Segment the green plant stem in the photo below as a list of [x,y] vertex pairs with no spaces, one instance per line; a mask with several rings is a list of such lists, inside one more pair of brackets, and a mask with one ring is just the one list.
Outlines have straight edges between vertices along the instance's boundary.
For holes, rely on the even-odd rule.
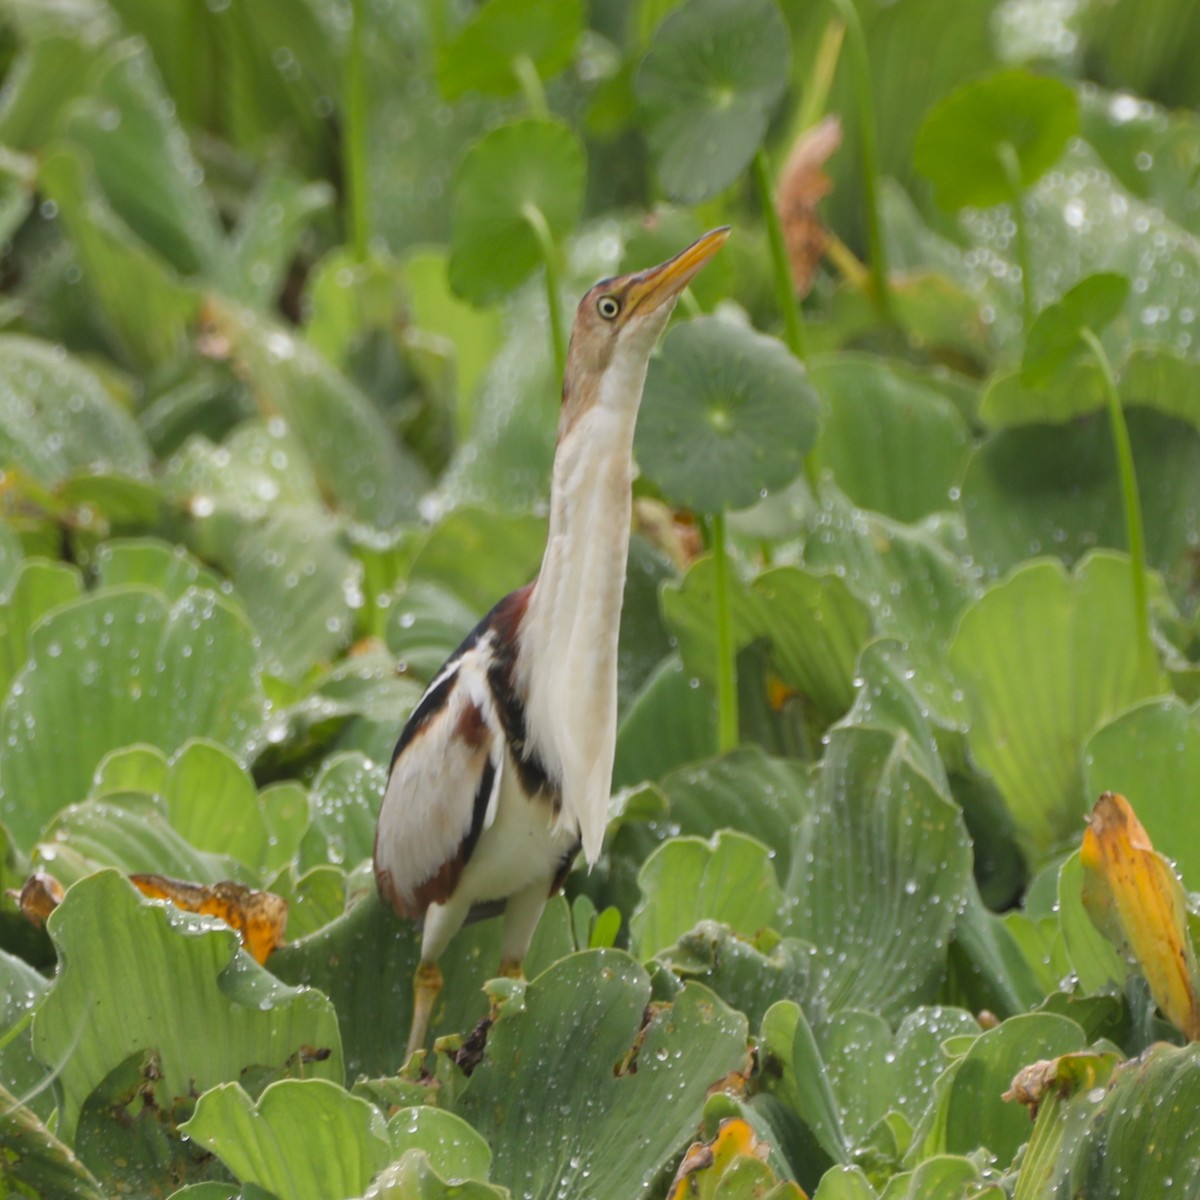
[[870,259],[872,297],[881,316],[889,321],[893,318],[888,279],[887,253],[882,230],[880,191],[880,168],[870,60],[865,33],[853,0],[831,0],[844,21],[849,47],[858,111],[864,199]]
[[[784,320],[785,341],[794,356],[802,362],[806,361],[807,349],[799,303],[796,297],[782,226],[774,199],[770,170],[765,151],[760,147],[753,160],[753,170],[760,197],[764,221],[767,231],[778,303]],[[805,470],[809,485],[815,489],[819,469],[813,452],[806,457]]]
[[558,379],[561,383],[565,371],[567,347],[561,312],[560,267],[560,253],[557,244],[541,210],[531,203],[523,205],[522,214],[535,233],[541,249],[545,272],[545,279],[551,339]]
[[1035,318],[1033,281],[1027,231],[1023,209],[1023,190],[1021,182],[1019,161],[1015,149],[1006,141],[997,148],[1009,186],[1011,205],[1016,236],[1016,249],[1018,264],[1021,274],[1022,300],[1022,313],[1024,330],[1027,334]]
[[767,230],[777,297],[784,323],[786,342],[793,354],[803,362],[807,357],[803,327],[792,278],[782,227],[774,198],[770,170],[765,151],[761,147],[754,157],[753,168],[759,192],[764,222]]
[[801,133],[815,125],[825,113],[845,34],[845,21],[839,17],[834,17],[829,20],[824,31],[814,60],[812,73],[805,84],[799,116],[795,128]]
[[530,113],[535,116],[544,118],[550,116],[547,99],[542,81],[532,60],[525,54],[517,56],[511,63],[511,68],[517,81]]
[[1143,520],[1134,461],[1128,430],[1110,361],[1098,337],[1090,328],[1084,327],[1080,334],[1099,366],[1102,374],[1117,460],[1125,514],[1128,550],[1131,558],[1134,613],[1141,648],[1147,664],[1152,664],[1154,656],[1148,605],[1147,569]]
[[366,93],[362,38],[364,16],[362,0],[352,0],[352,16],[346,78],[345,110],[346,126],[343,142],[343,175],[346,182],[349,234],[349,240],[355,260],[360,263],[365,262],[368,254],[369,238],[367,203],[368,190],[367,169]]
[[736,678],[736,661],[733,648],[732,613],[729,591],[728,564],[724,512],[713,515],[711,526],[711,548],[714,564],[714,596],[717,642],[718,753],[726,753],[736,748],[739,740],[738,704]]

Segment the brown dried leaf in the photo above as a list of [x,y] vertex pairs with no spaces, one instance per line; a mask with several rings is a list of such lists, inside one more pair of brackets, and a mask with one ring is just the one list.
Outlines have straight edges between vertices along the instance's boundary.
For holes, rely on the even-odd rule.
[[805,296],[811,288],[814,275],[829,240],[817,212],[818,204],[832,189],[832,182],[823,170],[824,165],[841,144],[842,134],[840,119],[835,115],[829,115],[803,133],[796,141],[780,174],[776,201],[785,239],[794,286],[798,295]]
[[273,950],[283,945],[287,919],[287,901],[273,893],[255,890],[231,881],[222,881],[210,886],[172,879],[156,874],[130,875],[130,881],[146,896],[153,899],[166,899],[185,911],[219,917],[238,932],[244,947],[260,964],[264,963]]
[[23,915],[36,927],[43,927],[50,914],[60,903],[65,893],[61,883],[41,870],[37,870],[25,882],[15,898]]

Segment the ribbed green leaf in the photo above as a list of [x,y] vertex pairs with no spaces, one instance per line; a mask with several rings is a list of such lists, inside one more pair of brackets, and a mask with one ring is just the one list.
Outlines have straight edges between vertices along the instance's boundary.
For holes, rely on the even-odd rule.
[[220,1158],[239,1180],[257,1185],[281,1200],[322,1200],[360,1195],[378,1172],[389,1162],[391,1147],[380,1110],[326,1079],[286,1079],[270,1084],[255,1102],[237,1082],[222,1083],[201,1094],[192,1117],[180,1130]]
[[643,958],[652,957],[695,927],[702,918],[726,924],[748,940],[778,922],[784,899],[766,846],[751,838],[727,829],[706,842],[698,838],[672,838],[650,855],[638,874],[643,900],[630,918],[630,930],[635,950]]
[[[87,794],[93,769],[111,749],[143,741],[171,753],[192,737],[208,736],[228,747],[237,757],[245,756],[260,738],[264,706],[253,637],[243,617],[211,592],[191,588],[173,605],[159,592],[132,586],[88,596],[57,610],[37,626],[30,639],[30,655],[0,716],[7,748],[0,774],[0,810],[19,844],[30,846],[45,821],[62,805]],[[63,753],[63,735],[70,736],[71,753]]]
[[[87,1094],[117,1065],[138,1049],[157,1049],[161,1063],[161,1088],[165,1098],[185,1097],[225,1080],[235,1080],[249,1067],[338,1079],[342,1078],[341,1044],[332,1005],[316,991],[289,989],[239,951],[237,934],[221,922],[183,912],[170,905],[146,901],[114,871],[105,871],[77,883],[49,919],[49,930],[62,959],[59,974],[34,1018],[33,1045],[39,1060],[58,1069],[62,1091],[61,1128],[70,1137]],[[313,1047],[328,1054],[311,1061]]]
[[950,664],[967,691],[973,717],[968,736],[972,754],[999,787],[1027,854],[1035,858],[1079,832],[1079,821],[1086,808],[1082,774],[1082,749],[1092,731],[1120,710],[1165,688],[1158,667],[1146,667],[1133,632],[1131,584],[1128,561],[1110,553],[1089,555],[1070,577],[1058,562],[1042,560],[1024,566],[987,592],[965,612],[950,651]]
[[[584,1191],[601,1178],[607,1193],[624,1196],[636,1193],[674,1168],[676,1156],[694,1133],[708,1087],[744,1062],[747,1023],[704,988],[691,984],[644,1022],[651,984],[643,968],[620,951],[598,950],[571,955],[526,985],[521,1003],[504,1004],[491,1028],[485,1053],[455,1108],[492,1144],[494,1181],[535,1200]],[[552,1121],[557,1133],[554,1149],[546,1154],[529,1154],[529,1129]]]
[[822,768],[816,799],[808,820],[799,828],[785,891],[795,902],[784,930],[814,944],[812,998],[832,1011],[848,1007],[863,1008],[895,1019],[915,1003],[932,999],[945,970],[946,952],[954,922],[963,905],[971,869],[970,843],[956,807],[914,766],[905,751],[906,740],[882,731],[845,727],[833,732]]

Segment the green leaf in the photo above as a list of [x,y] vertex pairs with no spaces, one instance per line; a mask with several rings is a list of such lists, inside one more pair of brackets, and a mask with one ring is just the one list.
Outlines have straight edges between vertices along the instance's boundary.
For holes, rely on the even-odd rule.
[[681,936],[675,944],[659,952],[655,957],[680,981],[699,983],[712,990],[734,1009],[745,1014],[752,1026],[761,1023],[767,1011],[778,1001],[808,992],[810,946],[794,938],[775,939],[779,936],[769,929],[752,943],[723,924],[702,919],[693,929]]
[[[843,579],[831,572],[811,572],[795,566],[782,566],[762,572],[748,589],[735,580],[731,588],[733,646],[738,651],[760,637],[766,641],[773,667],[784,683],[802,693],[822,716],[830,720],[840,716],[851,703],[854,662],[870,628],[866,606],[855,599]],[[681,581],[665,585],[660,596],[665,621],[676,637],[684,664],[697,676],[712,682],[716,668],[716,637],[712,619],[714,579],[713,558],[709,554],[694,561]]]
[[680,203],[696,203],[720,192],[739,176],[762,144],[770,117],[787,88],[790,72],[790,34],[773,0],[755,0],[732,5],[721,0],[688,0],[675,8],[656,29],[648,51],[635,76],[634,85],[648,139],[665,191]]
[[618,727],[613,782],[614,788],[628,787],[646,780],[655,781],[680,765],[708,757],[716,751],[716,707],[711,691],[701,686],[699,680],[690,674],[675,655],[665,657],[631,702]]
[[1077,1024],[1063,1017],[1045,1012],[1015,1016],[975,1038],[966,1052],[939,1081],[937,1103],[922,1139],[914,1140],[912,1158],[944,1153],[968,1155],[982,1146],[1004,1167],[1030,1135],[1029,1119],[1023,1107],[1001,1099],[1018,1071],[1036,1061],[1083,1050],[1087,1039]]
[[[48,1090],[38,1093],[49,1082],[45,1068],[33,1057],[28,1018],[50,986],[45,978],[20,958],[0,949],[0,1029],[5,1033],[0,1049],[0,1087],[4,1092],[6,1116],[12,1119],[9,1103],[14,1092],[18,1103],[47,1118],[54,1106],[53,1093]],[[7,1141],[4,1132],[0,1132],[0,1142]],[[0,1131],[3,1130],[3,1118],[0,1118]],[[24,1028],[17,1028],[24,1021]]]
[[4,147],[0,152],[0,241],[9,242],[28,215],[33,205],[37,165],[35,160]]
[[407,255],[401,267],[415,322],[421,333],[449,341],[454,358],[460,434],[467,435],[472,427],[474,393],[499,350],[502,338],[501,315],[496,309],[481,310],[460,300],[451,290],[449,282],[449,256],[443,251],[429,249]]
[[324,760],[311,788],[312,822],[301,849],[301,870],[326,862],[351,869],[372,856],[376,821],[387,781],[387,770],[382,764],[371,762],[359,753],[332,754]]
[[877,1194],[860,1168],[847,1166],[835,1166],[823,1175],[817,1188],[813,1195],[813,1200],[877,1200]]
[[669,946],[705,918],[721,922],[750,941],[765,929],[778,924],[784,900],[767,847],[754,839],[727,829],[706,842],[699,838],[673,838],[656,849],[642,866],[638,880],[644,898],[630,918],[630,932],[636,952],[645,960]]
[[[1053,554],[1070,563],[1097,545],[1125,548],[1126,531],[1108,414],[1096,411],[1067,425],[1033,425],[999,431],[982,444],[970,461],[962,485],[962,504],[972,550],[989,573],[998,575],[1034,555]],[[1137,473],[1149,564],[1176,579],[1187,579],[1190,554],[1188,531],[1200,509],[1200,433],[1197,428],[1143,407],[1125,412]]]
[[[1157,205],[1173,220],[1194,234],[1200,234],[1200,218],[1194,209],[1194,163],[1200,160],[1200,116],[1188,108],[1169,110],[1126,92],[1089,88],[1080,96],[1082,136],[1101,156],[1106,166],[1130,192]],[[1182,16],[1183,6],[1176,4],[1176,10]]]
[[1130,801],[1155,846],[1162,848],[1175,861],[1186,888],[1200,891],[1200,812],[1193,801],[1195,781],[1200,777],[1200,708],[1189,708],[1176,698],[1147,701],[1130,709],[1097,730],[1087,742],[1083,759],[1086,796],[1090,802],[1106,791],[1120,793]]
[[191,740],[172,759],[164,790],[164,798],[170,823],[190,844],[205,852],[233,857],[252,869],[261,870],[266,862],[271,832],[252,779],[235,757],[221,745],[211,741]]
[[933,183],[938,204],[950,212],[966,206],[985,207],[1012,200],[1012,189],[1003,156],[1006,152],[1014,156],[1021,190],[1033,184],[1059,159],[1078,126],[1078,103],[1073,88],[1056,79],[1035,76],[1023,70],[1006,70],[959,89],[941,102],[926,116],[913,145],[913,164]]
[[238,223],[227,242],[229,265],[226,275],[231,293],[256,307],[266,307],[279,295],[304,233],[312,217],[331,207],[334,196],[332,187],[324,182],[310,182],[276,167],[266,171],[243,206]]
[[3,1114],[0,1118],[0,1150],[5,1160],[5,1184],[31,1189],[23,1194],[62,1200],[105,1200],[107,1194],[74,1154],[72,1149],[47,1128],[33,1111],[0,1084],[0,1102]]
[[255,875],[228,858],[202,851],[189,844],[172,825],[157,798],[134,792],[112,791],[100,798],[61,808],[47,824],[41,841],[34,847],[34,862],[44,866],[66,885],[105,867],[117,867],[123,874],[147,873],[211,884],[232,877],[249,884]]
[[1028,332],[1021,371],[1021,381],[1029,387],[1047,384],[1083,347],[1082,334],[1085,328],[1097,336],[1121,314],[1130,292],[1130,282],[1125,276],[1112,273],[1099,273],[1085,278],[1068,290],[1059,301],[1042,309]]
[[195,539],[207,557],[221,565],[231,578],[236,591],[261,638],[264,661],[276,672],[294,679],[319,662],[332,660],[349,640],[353,629],[351,600],[357,593],[362,570],[349,553],[342,525],[320,509],[288,509],[279,504],[265,521],[250,521],[233,514],[216,514],[195,532]]
[[1197,1070],[1198,1046],[1180,1047],[1158,1044],[1136,1059],[1118,1065],[1104,1081],[1109,1065],[1101,1060],[1095,1073],[1078,1071],[1075,1079],[1062,1063],[1038,1118],[1030,1148],[1018,1178],[1016,1200],[1048,1200],[1057,1195],[1103,1196],[1118,1200],[1145,1200],[1173,1193],[1187,1194],[1200,1184],[1200,1134],[1188,1115],[1200,1101],[1200,1074]]
[[185,547],[150,538],[113,540],[98,547],[91,561],[98,588],[115,588],[131,584],[143,585],[157,590],[173,602],[182,598],[189,588],[196,587],[223,594],[234,604],[237,600],[229,596],[230,585],[190,555]]
[[311,472],[330,501],[352,519],[372,528],[385,530],[414,513],[417,495],[427,486],[423,469],[397,442],[370,399],[302,339],[270,321],[225,301],[210,300],[207,312],[214,328],[229,339],[233,358],[245,376],[251,392],[264,416],[279,414],[303,447]]
[[1200,427],[1200,360],[1173,353],[1162,347],[1140,346],[1135,348],[1121,368],[1118,389],[1124,405],[1147,405],[1188,421],[1194,426]]
[[437,49],[437,77],[440,90],[447,100],[453,101],[472,90],[504,95],[521,89],[517,61],[524,60],[543,80],[554,76],[568,65],[584,24],[581,0],[492,0],[480,6],[454,38]]
[[13,680],[26,662],[28,655],[30,630],[51,610],[78,598],[83,590],[79,571],[71,565],[34,558],[21,561],[6,597],[0,608],[0,695],[6,695]]
[[945,544],[962,545],[954,525],[930,522],[917,529],[853,508],[831,487],[823,489],[821,518],[805,549],[805,561],[813,568],[834,574],[867,609],[875,632],[904,641],[914,674],[911,686],[933,721],[950,729],[965,728],[966,720],[962,699],[947,665],[946,649],[962,612],[979,588],[966,561]]
[[833,1162],[848,1163],[851,1154],[830,1080],[805,1011],[793,1001],[774,1004],[764,1017],[759,1039],[764,1066],[764,1078],[769,1089],[783,1100],[792,1111],[812,1132],[819,1146]]
[[[19,845],[31,846],[44,822],[62,805],[87,793],[93,769],[111,749],[143,741],[171,753],[193,736],[211,737],[244,758],[260,739],[264,707],[252,634],[241,615],[211,592],[191,589],[172,605],[160,593],[137,586],[100,592],[64,606],[43,619],[30,636],[30,655],[0,715],[6,749],[0,775],[0,811]],[[63,753],[63,730],[70,730],[71,753]]]
[[454,183],[453,229],[449,273],[451,287],[460,296],[479,306],[492,303],[517,288],[544,259],[538,228],[541,224],[556,243],[573,231],[582,211],[586,167],[584,151],[575,132],[558,120],[528,118],[498,127],[471,145],[458,168]]
[[513,516],[480,508],[463,508],[451,513],[435,526],[412,560],[409,575],[410,580],[437,584],[457,596],[477,614],[485,613],[503,596],[527,583],[537,574],[546,542],[546,520],[528,515]]
[[424,1105],[399,1109],[387,1122],[393,1157],[401,1157],[413,1150],[425,1152],[434,1170],[449,1178],[487,1180],[491,1164],[491,1149],[480,1134],[458,1116],[443,1109]]
[[422,1150],[410,1150],[398,1162],[385,1170],[364,1195],[363,1200],[508,1200],[509,1191],[475,1180],[462,1180],[455,1172],[448,1172],[452,1181],[448,1181],[431,1163],[426,1152]]
[[76,250],[85,289],[94,296],[102,323],[120,357],[146,368],[173,359],[181,351],[199,307],[199,298],[161,258],[141,243],[105,202],[86,163],[77,151],[66,148],[52,152],[40,165],[39,187],[56,204]]
[[182,275],[203,275],[218,284],[224,283],[223,236],[219,219],[209,193],[194,181],[203,176],[146,44],[131,39],[115,45],[94,81],[88,100],[67,110],[62,133],[87,153],[106,199],[117,216],[146,244]]
[[21,542],[9,523],[0,523],[0,597],[5,599],[9,596],[24,555]]
[[[33,1045],[39,1059],[58,1068],[63,1099],[61,1127],[70,1137],[85,1099],[113,1068],[139,1049],[157,1049],[161,1061],[163,1098],[185,1097],[223,1081],[236,1079],[247,1066],[301,1070],[315,1076],[340,1080],[343,1071],[340,1040],[332,1005],[316,991],[289,989],[239,951],[237,935],[223,923],[186,913],[171,905],[146,901],[115,872],[105,871],[77,883],[51,916],[47,926],[60,956],[60,972],[34,1018]],[[308,1063],[304,1047],[329,1050],[328,1056]]]
[[[684,833],[712,839],[725,829],[737,830],[770,847],[779,877],[786,880],[794,869],[793,840],[796,829],[806,821],[813,805],[814,780],[808,763],[768,756],[760,748],[749,745],[713,761],[684,766],[665,777],[662,785],[670,800],[670,821]],[[754,804],[746,804],[747,796],[754,796]]]
[[635,454],[642,469],[662,490],[670,502],[707,514],[748,507],[769,491],[782,489],[799,475],[817,434],[816,399],[801,363],[778,341],[743,326],[713,318],[699,318],[676,325],[667,335],[660,355],[651,362],[646,382],[643,406],[635,435]]
[[[534,1200],[579,1192],[600,1178],[611,1195],[630,1196],[673,1168],[676,1156],[695,1131],[708,1087],[742,1065],[746,1050],[746,1022],[705,989],[687,985],[668,1006],[652,1009],[648,1024],[643,1020],[651,995],[650,980],[641,966],[620,951],[598,950],[572,954],[526,985],[521,1004],[504,1004],[490,1031],[484,1056],[455,1107],[492,1145],[494,1181]],[[529,1154],[528,1130],[554,1123],[555,1153]]]
[[114,471],[143,477],[149,469],[149,453],[145,440],[132,417],[118,405],[92,371],[51,344],[20,335],[0,335],[0,458],[9,468],[18,467],[49,488],[82,471]]
[[386,641],[388,648],[407,669],[423,681],[430,681],[478,621],[479,613],[448,590],[434,583],[415,581],[404,588],[391,604],[387,619]]
[[191,1119],[179,1127],[184,1134],[218,1156],[240,1181],[253,1183],[281,1200],[322,1200],[359,1195],[390,1159],[391,1149],[382,1115],[373,1105],[326,1079],[283,1079],[270,1084],[255,1102],[237,1082],[223,1083],[201,1094]]
[[951,401],[917,375],[884,360],[845,354],[812,363],[811,380],[822,401],[822,423],[815,456],[823,469],[830,470],[839,489],[856,505],[910,523],[933,512],[949,509],[966,461],[970,440],[966,424]]
[[112,1070],[89,1096],[81,1112],[75,1138],[76,1154],[111,1194],[159,1194],[166,1179],[174,1183],[209,1172],[211,1159],[201,1146],[182,1140],[175,1124],[186,1116],[192,1102],[192,1097],[160,1097],[157,1093],[160,1065],[154,1050],[139,1050]]
[[1068,959],[1079,981],[1080,987],[1086,994],[1122,988],[1130,974],[1130,965],[1114,945],[1097,927],[1084,904],[1083,891],[1085,879],[1079,853],[1075,851],[1065,860],[1058,872],[1057,895],[1057,910],[1058,926]]
[[1082,745],[1095,727],[1135,701],[1165,689],[1158,667],[1146,668],[1132,626],[1130,569],[1127,559],[1099,552],[1088,556],[1070,577],[1058,562],[1042,560],[1026,565],[989,590],[965,612],[950,650],[950,665],[966,690],[974,718],[967,737],[976,762],[992,776],[1014,821],[1023,848],[1034,860],[1077,833],[1085,809],[1081,761]]
[[964,902],[971,870],[971,845],[956,807],[910,762],[905,739],[875,730],[846,727],[833,732],[822,767],[816,800],[808,819],[798,830],[785,891],[795,902],[784,930],[814,944],[813,997],[831,1011],[853,1006],[896,1019],[914,1003],[932,999],[945,970],[946,952],[955,920]]
[[[300,508],[312,511],[322,506],[321,486],[308,457],[303,439],[282,421],[249,419],[240,423],[219,446],[200,433],[191,437],[166,463],[163,476],[164,491],[198,519],[229,509],[246,518],[262,518],[272,511]],[[205,538],[202,525],[197,538]]]

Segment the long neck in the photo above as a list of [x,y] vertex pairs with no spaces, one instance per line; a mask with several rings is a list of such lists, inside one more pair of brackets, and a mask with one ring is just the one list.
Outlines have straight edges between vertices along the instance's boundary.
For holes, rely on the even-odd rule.
[[642,383],[638,378],[632,400],[619,405],[593,404],[563,433],[554,463],[548,545],[522,628],[518,667],[525,683],[529,716],[527,727],[545,761],[561,768],[563,788],[562,819],[577,822],[589,863],[599,855],[605,825],[615,746],[617,645],[629,540],[632,438]]

